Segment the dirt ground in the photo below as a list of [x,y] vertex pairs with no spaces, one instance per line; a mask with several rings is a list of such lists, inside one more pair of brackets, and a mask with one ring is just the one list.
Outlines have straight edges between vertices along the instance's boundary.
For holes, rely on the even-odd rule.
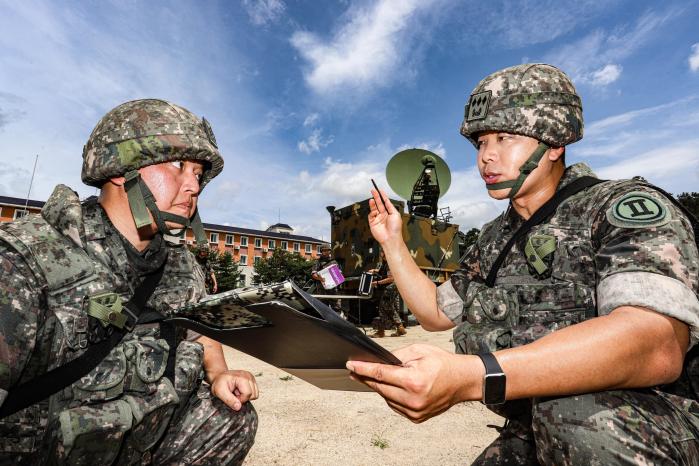
[[[260,398],[253,403],[259,415],[259,427],[255,443],[245,460],[246,465],[292,464],[347,465],[424,465],[429,464],[452,465],[470,463],[496,436],[496,431],[486,424],[502,425],[502,420],[479,403],[464,403],[453,407],[448,411],[421,424],[415,424],[393,412],[376,393],[321,390],[295,377],[291,378],[283,371],[230,348],[226,348],[226,358],[231,368],[245,369],[255,374],[260,390]],[[418,342],[427,343],[452,351],[451,331],[430,333],[418,327],[410,327],[406,337],[375,340],[390,350]]]

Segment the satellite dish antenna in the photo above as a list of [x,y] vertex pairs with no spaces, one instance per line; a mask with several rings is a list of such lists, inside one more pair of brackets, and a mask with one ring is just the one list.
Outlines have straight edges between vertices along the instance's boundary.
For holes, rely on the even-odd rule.
[[390,187],[400,196],[408,201],[409,213],[416,216],[437,218],[437,202],[447,191],[450,186],[451,180],[450,171],[445,161],[433,152],[423,149],[412,148],[399,152],[392,157],[386,168],[386,177]]

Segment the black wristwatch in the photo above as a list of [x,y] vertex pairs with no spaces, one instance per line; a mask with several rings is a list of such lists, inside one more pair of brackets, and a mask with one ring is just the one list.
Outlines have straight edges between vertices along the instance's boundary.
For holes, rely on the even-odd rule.
[[485,367],[486,373],[483,380],[483,395],[482,402],[486,405],[497,405],[505,403],[506,385],[506,376],[494,355],[489,352],[487,353],[480,353],[476,355],[482,360]]

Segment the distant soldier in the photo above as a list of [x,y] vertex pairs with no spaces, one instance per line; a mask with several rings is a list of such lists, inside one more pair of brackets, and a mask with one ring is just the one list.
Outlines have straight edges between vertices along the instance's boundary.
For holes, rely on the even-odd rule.
[[[0,444],[0,464],[241,464],[253,443],[257,427],[257,414],[249,401],[258,397],[258,388],[251,373],[228,369],[220,343],[205,337],[187,339],[184,332],[162,321],[179,307],[197,301],[205,294],[203,277],[187,247],[169,242],[165,235],[179,235],[190,225],[200,241],[204,234],[197,210],[198,196],[202,188],[224,168],[210,124],[181,107],[162,100],[149,99],[126,102],[107,113],[95,127],[83,151],[82,180],[101,189],[100,196],[81,201],[67,186],[58,185],[40,213],[0,227]],[[95,367],[83,376],[80,371],[85,367]]]
[[213,267],[209,258],[209,249],[206,247],[198,247],[196,257],[198,262],[201,267],[204,274],[205,282],[206,289],[208,293],[212,294],[216,293],[218,289],[217,282],[215,274]]
[[403,336],[407,333],[400,316],[400,309],[401,305],[400,296],[397,289],[391,272],[386,261],[384,252],[381,251],[380,256],[381,260],[378,268],[367,271],[377,276],[371,285],[378,289],[378,305],[379,319],[378,328],[376,332],[370,336],[373,338],[381,338],[385,337],[385,330],[391,328],[395,328],[395,332],[390,336],[395,337]]
[[453,329],[457,356],[427,345],[414,345],[396,352],[402,367],[350,361],[347,367],[389,401],[391,407],[417,423],[439,414],[460,401],[479,400],[507,419],[498,437],[479,457],[474,464],[696,464],[699,459],[699,361],[697,354],[699,335],[699,261],[695,234],[688,218],[669,196],[642,180],[601,181],[584,163],[565,167],[565,148],[583,137],[582,103],[570,79],[554,66],[527,63],[499,71],[483,79],[470,95],[461,132],[477,149],[477,167],[492,198],[509,200],[508,210],[483,227],[476,243],[470,248],[460,270],[438,288],[416,266],[401,237],[401,216],[388,201],[385,209],[374,191],[369,220],[373,235],[385,252],[401,296],[426,330]]
[[[336,263],[331,254],[331,249],[329,245],[325,244],[321,246],[321,254],[313,265],[311,277],[316,283],[315,294],[338,295],[337,287],[328,289],[324,289],[325,280],[318,272],[323,269],[334,263]],[[344,312],[343,314],[341,299],[334,300],[330,300],[330,306],[340,315],[344,317]]]

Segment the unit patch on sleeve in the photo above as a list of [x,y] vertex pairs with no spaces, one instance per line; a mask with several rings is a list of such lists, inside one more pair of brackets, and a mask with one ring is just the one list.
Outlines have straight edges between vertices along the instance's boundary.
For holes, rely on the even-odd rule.
[[643,192],[631,192],[618,199],[607,211],[606,215],[609,223],[615,226],[628,228],[651,227],[662,226],[670,220],[667,208],[662,201],[647,193]]

